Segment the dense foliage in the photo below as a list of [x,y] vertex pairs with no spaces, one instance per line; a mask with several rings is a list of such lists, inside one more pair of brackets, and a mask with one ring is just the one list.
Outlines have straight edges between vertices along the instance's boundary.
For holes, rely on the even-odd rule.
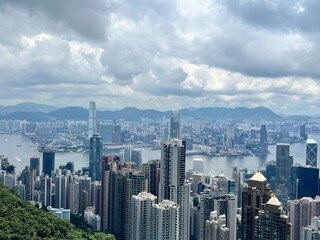
[[37,208],[15,195],[8,189],[1,184],[0,185],[0,239],[74,239],[82,239],[115,240],[114,236],[99,232],[92,234],[77,228],[72,224],[66,221],[59,219],[50,213]]

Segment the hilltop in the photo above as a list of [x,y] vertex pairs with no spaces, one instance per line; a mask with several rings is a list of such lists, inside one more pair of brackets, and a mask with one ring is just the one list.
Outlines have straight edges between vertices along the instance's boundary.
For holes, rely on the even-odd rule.
[[116,240],[112,235],[99,232],[91,234],[75,227],[76,226],[64,220],[59,219],[50,213],[39,209],[15,195],[7,188],[0,183],[0,239],[74,239],[109,240]]

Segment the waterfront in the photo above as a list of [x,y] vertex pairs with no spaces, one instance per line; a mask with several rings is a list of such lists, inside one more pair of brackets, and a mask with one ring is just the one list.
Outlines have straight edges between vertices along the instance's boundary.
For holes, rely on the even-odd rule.
[[[264,167],[267,161],[275,160],[276,150],[276,145],[271,145],[268,147],[270,154],[263,156],[250,156],[228,157],[224,156],[220,157],[201,155],[187,155],[186,160],[186,170],[192,168],[193,164],[193,159],[198,158],[202,158],[204,161],[205,174],[219,174],[222,170],[227,176],[231,176],[232,167],[245,168],[255,171]],[[29,140],[20,135],[10,134],[0,134],[0,154],[8,157],[10,163],[16,166],[16,171],[17,173],[21,172],[26,165],[29,165],[29,161],[30,157],[37,156],[41,159],[40,163],[42,166],[42,154],[35,151],[36,146]],[[64,163],[71,161],[74,163],[75,170],[79,170],[83,167],[88,167],[89,161],[89,153],[85,152],[84,153],[74,152],[69,152],[65,153],[56,153],[55,158],[56,159],[55,166],[57,168]],[[291,145],[290,149],[290,153],[294,158],[294,163],[305,164],[305,154],[306,148],[305,143],[296,143]],[[142,163],[146,162],[150,159],[160,159],[160,150],[153,150],[145,148],[141,148],[142,156]],[[320,136],[314,136],[314,138],[318,143],[320,140]],[[115,153],[121,153],[118,149]]]

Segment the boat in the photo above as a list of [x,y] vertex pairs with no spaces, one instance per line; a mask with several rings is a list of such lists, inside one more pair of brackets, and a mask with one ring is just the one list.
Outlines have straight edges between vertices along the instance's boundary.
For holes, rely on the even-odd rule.
[[17,144],[17,147],[22,147],[22,145],[21,144]]

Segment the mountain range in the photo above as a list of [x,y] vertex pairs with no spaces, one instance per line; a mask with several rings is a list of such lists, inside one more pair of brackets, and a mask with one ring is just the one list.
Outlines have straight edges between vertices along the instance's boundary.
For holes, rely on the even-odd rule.
[[[59,109],[50,105],[31,103],[23,103],[13,106],[0,106],[0,119],[15,120],[15,119],[26,120],[30,122],[38,122],[50,120],[63,120],[67,119],[84,120],[88,120],[88,110],[81,107],[67,107]],[[182,117],[188,117],[196,119],[211,120],[220,120],[220,119],[232,121],[258,121],[265,120],[270,121],[283,119],[285,118],[265,107],[250,108],[244,107],[229,108],[219,107],[206,107],[204,108],[185,108],[180,110],[180,112]],[[172,111],[161,111],[150,109],[143,110],[133,107],[128,107],[123,109],[111,111],[110,110],[102,111],[97,110],[97,119],[113,120],[120,119],[124,119],[130,121],[138,121],[142,118],[156,119],[160,119],[164,117],[169,118]],[[308,119],[308,116],[299,116],[299,119]],[[287,118],[297,119],[297,117],[291,116]]]

